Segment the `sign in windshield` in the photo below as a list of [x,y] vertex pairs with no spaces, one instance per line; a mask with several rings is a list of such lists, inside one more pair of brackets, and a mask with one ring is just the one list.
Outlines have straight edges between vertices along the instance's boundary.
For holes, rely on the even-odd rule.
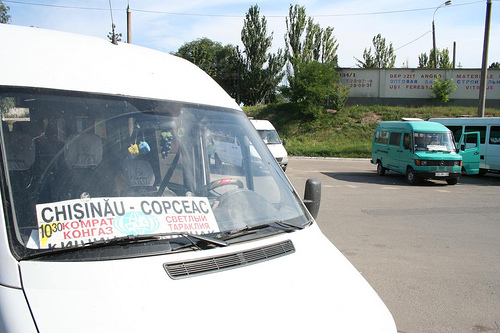
[[177,197],[173,198],[143,197],[127,197],[125,198],[94,198],[86,200],[77,199],[38,205],[36,207],[39,242],[40,248],[61,248],[82,245],[97,240],[134,235],[142,235],[162,233],[181,233],[202,234],[218,232],[219,228],[208,200],[204,197]]

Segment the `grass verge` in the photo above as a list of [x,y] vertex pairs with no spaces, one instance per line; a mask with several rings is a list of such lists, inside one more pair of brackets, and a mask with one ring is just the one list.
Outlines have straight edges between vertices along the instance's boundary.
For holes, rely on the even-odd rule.
[[[367,158],[371,156],[371,143],[374,130],[380,121],[399,120],[404,117],[420,118],[426,120],[433,117],[455,117],[460,115],[477,116],[477,108],[471,107],[451,107],[441,106],[412,108],[414,107],[360,106],[347,107],[342,110],[327,110],[316,119],[305,119],[297,105],[290,103],[245,107],[244,110],[247,115],[256,119],[268,119],[273,123],[282,139],[286,139],[286,148],[290,156],[335,157],[356,158],[360,157]],[[500,117],[500,109],[486,108],[485,116],[493,116]]]

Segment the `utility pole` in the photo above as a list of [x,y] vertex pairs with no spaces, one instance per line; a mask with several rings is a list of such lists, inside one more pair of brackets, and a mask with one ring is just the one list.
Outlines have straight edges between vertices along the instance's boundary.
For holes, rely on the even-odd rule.
[[480,91],[479,100],[478,117],[484,117],[485,115],[486,94],[487,70],[487,65],[489,38],[490,25],[492,0],[487,0],[486,18],[485,23],[485,28],[483,49],[483,53],[481,73]]
[[129,4],[127,6],[127,43],[131,44],[132,42],[131,24],[131,12]]
[[447,0],[447,1],[438,6],[435,10],[433,14],[432,26],[433,44],[433,53],[434,67],[436,70],[437,66],[437,52],[436,45],[435,26],[434,20],[437,10],[443,6],[448,6],[452,4],[452,2],[451,0]]
[[456,67],[456,41],[454,41],[453,44],[453,69],[457,68]]

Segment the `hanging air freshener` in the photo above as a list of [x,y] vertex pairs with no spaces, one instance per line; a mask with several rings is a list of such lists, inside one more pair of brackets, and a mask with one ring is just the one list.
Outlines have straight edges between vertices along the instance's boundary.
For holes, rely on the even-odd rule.
[[138,146],[139,150],[141,154],[146,154],[150,152],[150,148],[149,144],[145,141],[141,141]]
[[144,132],[143,135],[143,140],[139,143],[138,147],[141,154],[148,154],[150,151],[151,150],[149,144],[145,141]]
[[138,155],[139,155],[139,149],[138,145],[134,143],[135,144],[131,144],[131,145],[128,149],[129,152],[132,157],[134,157]]
[[139,146],[137,144],[137,133],[136,131],[136,135],[134,143],[130,145],[130,147],[128,149],[129,152],[132,157],[134,157],[138,156],[140,151],[139,150]]

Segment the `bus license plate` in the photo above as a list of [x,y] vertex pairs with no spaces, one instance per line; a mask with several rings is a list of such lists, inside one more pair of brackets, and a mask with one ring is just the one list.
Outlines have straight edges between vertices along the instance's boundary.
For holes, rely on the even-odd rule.
[[444,177],[449,176],[449,172],[436,172],[435,175],[437,177]]

